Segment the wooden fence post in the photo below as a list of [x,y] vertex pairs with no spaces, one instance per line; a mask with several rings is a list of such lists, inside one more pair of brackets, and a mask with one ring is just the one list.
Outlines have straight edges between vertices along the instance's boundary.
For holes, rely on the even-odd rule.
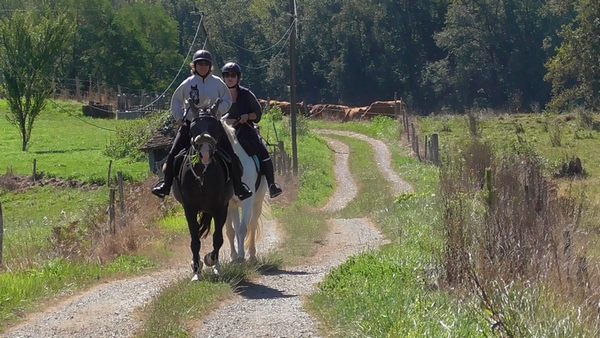
[[118,177],[118,187],[120,204],[120,208],[121,214],[124,214],[125,210],[124,190],[123,175],[121,171],[118,171],[117,175]]
[[116,190],[113,188],[110,189],[109,200],[109,227],[111,231],[112,234],[116,234],[116,230],[115,209],[115,200]]
[[397,96],[397,92],[394,92],[394,115],[396,120],[398,120],[399,116],[398,113]]
[[431,159],[429,159],[428,155],[430,155],[430,151],[428,151],[430,146],[430,142],[428,136],[429,135],[425,135],[424,152],[424,156],[425,162],[427,162]]
[[2,206],[0,201],[0,268],[3,264],[3,234],[4,230],[3,219]]
[[409,128],[408,117],[407,113],[404,114],[405,119],[404,124],[405,131],[407,135],[407,142],[411,142],[410,132],[411,134],[411,132]]
[[431,135],[431,154],[432,160],[435,165],[439,165],[439,137],[437,133]]
[[81,86],[81,82],[79,78],[77,76],[75,80],[76,85],[75,92],[76,100],[79,102],[83,101],[82,100],[81,92],[80,88]]
[[420,153],[419,139],[418,138],[415,133],[414,141],[415,139],[415,151],[417,155],[417,157],[419,161],[423,161],[422,160]]
[[110,187],[110,181],[111,177],[112,165],[113,161],[111,159],[109,163],[109,164],[107,180],[107,186]]
[[410,139],[412,140],[411,145],[413,152],[415,148],[415,134],[416,132],[415,127],[413,123],[411,123],[410,126],[409,135],[410,133],[411,137]]
[[35,158],[33,161],[33,162],[32,181],[36,181],[37,175],[37,161]]

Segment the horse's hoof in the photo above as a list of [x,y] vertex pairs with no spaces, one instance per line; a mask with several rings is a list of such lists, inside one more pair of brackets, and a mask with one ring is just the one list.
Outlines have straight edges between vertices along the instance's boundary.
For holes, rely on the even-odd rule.
[[216,265],[212,267],[213,273],[215,275],[219,276],[220,274],[220,266],[221,265],[217,264]]
[[234,259],[233,258],[232,263],[236,264],[240,264],[245,262],[245,259],[242,257],[238,257]]
[[216,262],[217,261],[213,260],[212,255],[211,253],[207,253],[204,258],[204,262],[207,266],[211,266],[211,268]]
[[200,273],[194,273],[194,274],[191,280],[193,282],[197,281],[201,281],[201,277]]

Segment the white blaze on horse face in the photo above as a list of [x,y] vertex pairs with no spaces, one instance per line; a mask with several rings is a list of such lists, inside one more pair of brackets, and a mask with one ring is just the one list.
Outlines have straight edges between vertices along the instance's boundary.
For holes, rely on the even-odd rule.
[[211,147],[208,143],[204,143],[200,146],[200,150],[199,150],[201,157],[201,161],[203,165],[207,166],[210,162]]

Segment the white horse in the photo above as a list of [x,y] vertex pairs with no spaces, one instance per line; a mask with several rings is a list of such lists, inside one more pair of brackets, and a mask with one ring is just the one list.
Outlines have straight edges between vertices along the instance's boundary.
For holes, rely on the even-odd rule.
[[[261,229],[262,224],[260,219],[262,212],[264,198],[268,189],[265,177],[261,175],[259,187],[257,189],[256,186],[258,175],[254,159],[248,155],[241,145],[235,138],[234,130],[226,128],[228,136],[235,152],[238,156],[243,166],[243,172],[242,180],[250,189],[254,194],[241,202],[235,194],[230,201],[227,219],[225,225],[226,234],[230,244],[231,254],[232,261],[240,262],[245,260],[245,250],[248,250],[250,260],[256,260],[256,241],[260,239]],[[240,217],[239,208],[242,212]]]

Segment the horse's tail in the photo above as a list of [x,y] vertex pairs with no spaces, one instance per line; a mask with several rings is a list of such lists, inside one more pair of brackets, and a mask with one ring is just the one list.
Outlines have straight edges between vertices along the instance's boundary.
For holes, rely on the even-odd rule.
[[202,239],[206,238],[209,233],[212,217],[208,214],[204,212],[202,212],[200,222],[200,226],[199,235],[201,239]]
[[[263,218],[273,219],[274,218],[270,204],[267,200],[264,200],[261,209],[261,213],[257,221],[256,228],[254,229],[255,233],[255,238],[253,239],[257,242],[262,239],[263,233]],[[250,241],[250,236],[247,236],[244,242],[244,246],[247,250],[250,244],[249,239]]]

